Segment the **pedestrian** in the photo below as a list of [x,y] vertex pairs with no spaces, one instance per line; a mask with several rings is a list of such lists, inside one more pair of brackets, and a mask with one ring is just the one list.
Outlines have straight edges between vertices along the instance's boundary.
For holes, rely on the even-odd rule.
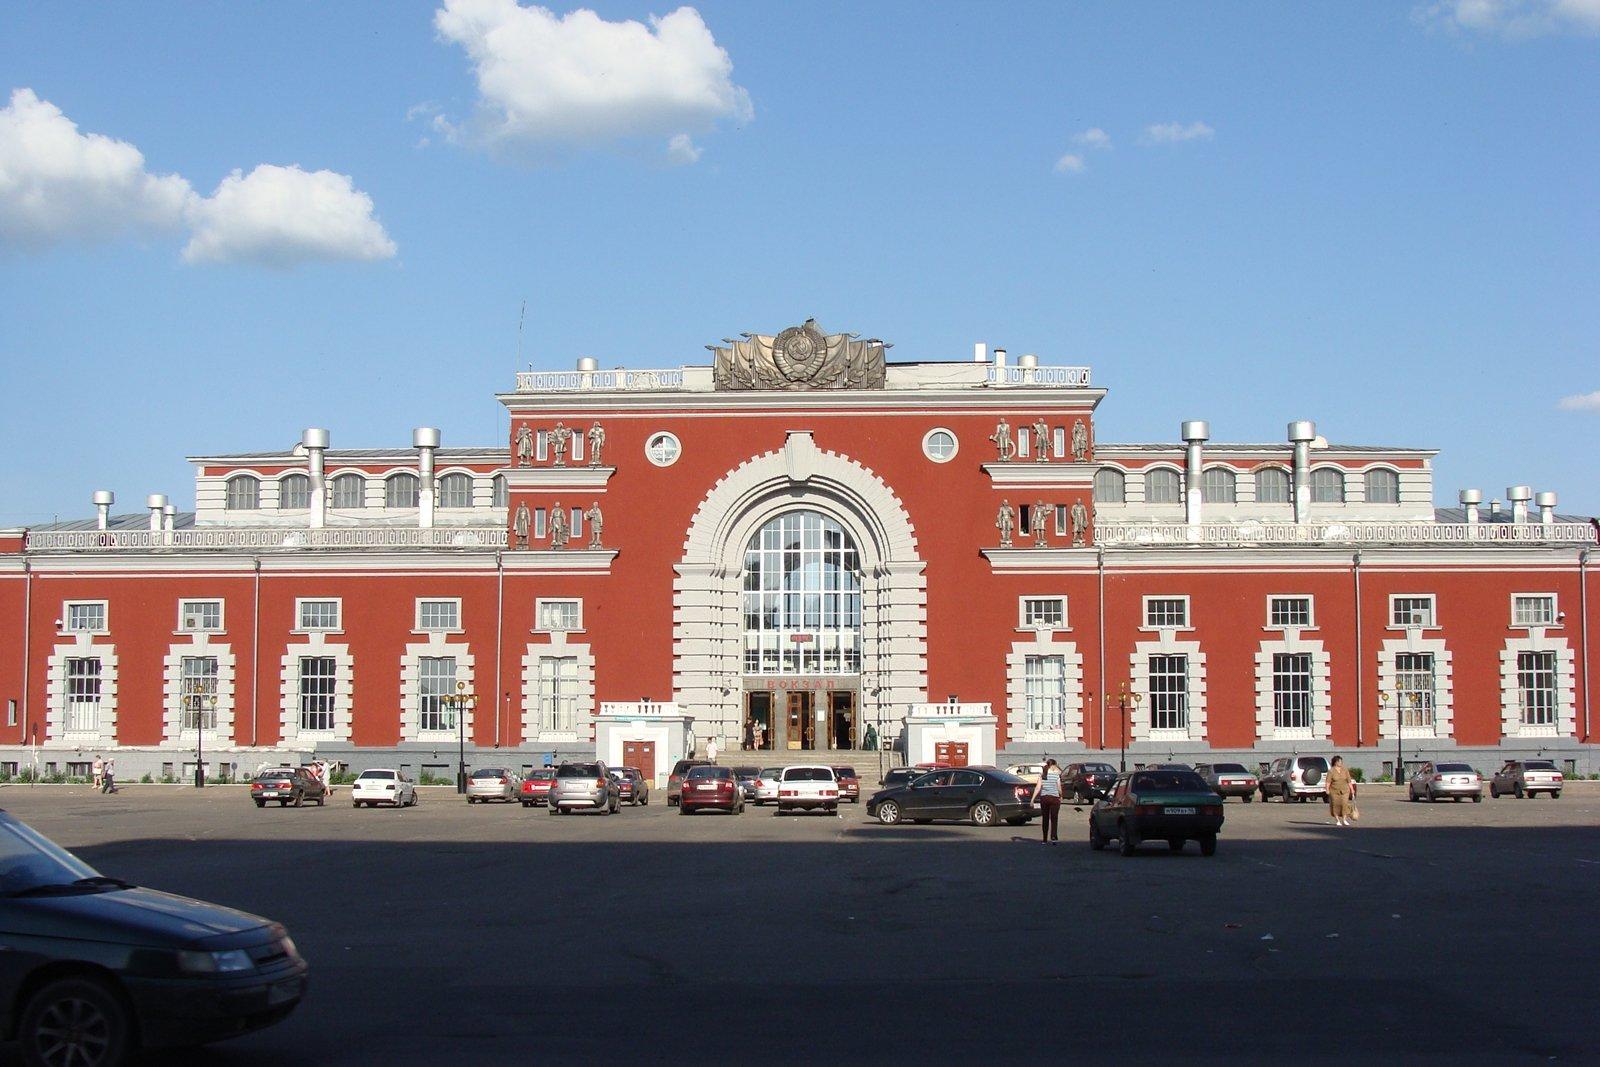
[[717,740],[713,737],[708,740],[706,748],[707,758],[709,762],[715,764],[717,759],[718,751]]
[[104,761],[102,769],[102,779],[100,788],[103,793],[110,794],[116,792],[114,759],[109,758]]
[[1327,790],[1331,815],[1334,825],[1344,827],[1354,826],[1350,816],[1355,787],[1351,774],[1344,764],[1342,756],[1335,755],[1332,759],[1327,781]]
[[1043,842],[1052,844],[1058,841],[1059,814],[1062,801],[1062,774],[1057,762],[1052,758],[1047,758],[1041,772],[1040,780],[1035,789],[1035,800],[1040,807],[1042,820],[1041,829]]
[[745,724],[744,735],[742,746],[743,750],[754,750],[756,746],[756,728],[754,720],[747,720]]
[[101,756],[97,753],[94,757],[92,763],[92,783],[94,791],[100,791],[103,779],[104,765]]

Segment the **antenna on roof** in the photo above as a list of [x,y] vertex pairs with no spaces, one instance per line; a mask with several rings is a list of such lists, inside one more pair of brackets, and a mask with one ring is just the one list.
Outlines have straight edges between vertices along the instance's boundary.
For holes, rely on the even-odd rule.
[[519,318],[517,338],[516,366],[520,366],[522,362],[521,358],[523,330],[526,308],[526,300],[524,299],[521,304],[521,308],[519,312]]

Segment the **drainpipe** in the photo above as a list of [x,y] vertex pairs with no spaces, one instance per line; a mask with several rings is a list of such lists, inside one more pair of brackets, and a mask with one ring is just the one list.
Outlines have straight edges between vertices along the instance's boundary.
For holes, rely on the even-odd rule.
[[1581,643],[1584,665],[1583,671],[1584,679],[1583,693],[1584,697],[1584,730],[1583,741],[1588,742],[1591,737],[1591,705],[1589,624],[1587,565],[1590,557],[1590,548],[1583,548],[1579,555],[1580,599],[1580,623]]
[[1316,427],[1314,422],[1309,420],[1298,420],[1288,424],[1287,436],[1293,447],[1292,475],[1294,519],[1297,524],[1310,522],[1310,490],[1309,457],[1310,444],[1316,437]]
[[31,595],[33,580],[33,571],[30,561],[24,559],[22,563],[25,581],[23,632],[22,693],[22,743],[26,745],[31,724],[30,709],[31,614]]
[[1103,546],[1097,546],[1097,561],[1099,604],[1098,619],[1099,635],[1098,639],[1099,665],[1098,670],[1100,699],[1098,703],[1100,709],[1098,747],[1103,751],[1105,746],[1106,678],[1105,627],[1105,556]]
[[1209,439],[1209,423],[1202,420],[1192,420],[1181,423],[1181,436],[1186,446],[1186,470],[1185,477],[1186,521],[1189,526],[1199,525],[1202,521],[1203,490],[1202,483],[1203,443]]
[[502,683],[503,599],[504,582],[503,553],[497,550],[495,557],[497,576],[496,645],[495,660],[495,685],[492,695],[497,707],[495,719],[495,748],[501,747],[501,719],[503,710],[500,696]]
[[[1356,679],[1356,747],[1360,748],[1363,741],[1364,707],[1364,687],[1363,680],[1364,664],[1361,583],[1361,552],[1353,553],[1352,566],[1354,586],[1354,596]],[[1397,717],[1397,734],[1399,729],[1399,721]]]
[[255,557],[253,561],[254,569],[253,593],[252,648],[251,679],[251,746],[255,748],[258,744],[259,665],[259,630],[260,608],[261,562],[260,557]]
[[115,494],[109,490],[95,490],[92,496],[93,503],[97,512],[97,530],[104,531],[108,529],[109,517],[109,511],[115,500]]
[[322,529],[326,524],[325,451],[329,446],[330,436],[326,429],[308,428],[303,433],[301,442],[307,453],[310,490],[309,524],[312,529]]
[[420,483],[418,519],[420,528],[432,528],[434,524],[435,499],[434,454],[440,443],[440,431],[434,428],[421,427],[413,431],[413,446],[419,450],[419,467]]

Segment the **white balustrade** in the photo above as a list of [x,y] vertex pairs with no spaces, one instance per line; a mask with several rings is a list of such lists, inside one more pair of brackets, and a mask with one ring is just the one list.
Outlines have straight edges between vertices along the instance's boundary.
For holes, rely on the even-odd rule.
[[600,715],[605,716],[630,717],[680,717],[684,714],[677,703],[660,701],[630,701],[616,702],[602,701],[600,705]]
[[1314,545],[1340,544],[1451,545],[1577,545],[1597,543],[1595,527],[1581,523],[1501,523],[1351,522],[1309,523],[1243,521],[1231,523],[1206,523],[1193,525],[1172,523],[1102,522],[1095,527],[1095,543],[1109,547],[1160,547],[1182,545]]
[[681,390],[684,386],[684,368],[654,370],[633,370],[623,369],[583,371],[538,371],[518,372],[516,376],[516,392],[635,391]]
[[995,386],[1043,386],[1073,388],[1088,388],[1091,383],[1091,368],[1086,366],[1041,366],[1031,367],[1011,366],[999,367],[991,364],[988,369],[988,384]]
[[491,549],[507,547],[507,528],[499,527],[342,527],[334,528],[194,527],[171,531],[117,530],[29,531],[26,542],[27,551],[132,551],[210,550],[286,551],[312,549]]
[[932,703],[911,703],[910,708],[910,716],[916,718],[933,718],[979,716],[989,716],[993,715],[991,702],[957,702],[947,701]]

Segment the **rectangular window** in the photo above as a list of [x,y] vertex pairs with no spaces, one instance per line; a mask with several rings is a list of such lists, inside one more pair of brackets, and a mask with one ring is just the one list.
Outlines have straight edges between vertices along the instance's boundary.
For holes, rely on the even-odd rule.
[[574,732],[576,727],[577,677],[577,659],[573,657],[544,657],[539,660],[539,725],[542,732]]
[[417,627],[419,631],[436,632],[454,632],[460,630],[460,601],[454,599],[432,600],[420,598],[417,602]]
[[1556,598],[1551,594],[1535,594],[1513,596],[1512,626],[1516,627],[1553,626],[1557,623]]
[[544,430],[538,430],[535,436],[535,459],[542,461],[548,459],[548,450],[549,446],[548,437],[548,431]]
[[303,599],[297,601],[298,629],[304,631],[331,631],[340,629],[340,600],[319,600]]
[[569,600],[538,600],[536,604],[536,629],[543,631],[575,631],[582,628],[581,617],[581,600],[571,599]]
[[581,461],[584,457],[585,433],[580,429],[575,429],[570,442],[570,452],[571,458],[574,462]]
[[1435,626],[1435,599],[1433,595],[1401,595],[1391,597],[1391,626],[1398,628],[1429,628]]
[[7,726],[18,726],[18,701],[10,698],[7,702]]
[[1433,729],[1435,722],[1435,681],[1434,656],[1430,653],[1398,653],[1395,662],[1395,696],[1400,714],[1403,729]]
[[66,704],[65,713],[65,734],[99,733],[99,714],[102,690],[102,660],[97,657],[79,658],[68,658],[65,662]]
[[1058,427],[1052,429],[1052,450],[1055,458],[1064,458],[1066,455],[1066,432],[1065,427]]
[[1022,602],[1023,607],[1022,624],[1023,628],[1062,629],[1066,625],[1066,600],[1060,596],[1048,598],[1024,598]]
[[64,630],[70,633],[93,633],[97,634],[106,632],[107,607],[105,602],[66,602],[65,606]]
[[1557,657],[1554,651],[1519,652],[1517,658],[1520,722],[1525,726],[1555,727],[1557,720],[1557,694],[1556,685]]
[[1187,730],[1187,655],[1155,655],[1148,658],[1150,715],[1150,725],[1153,730]]
[[1312,601],[1310,597],[1270,597],[1269,602],[1269,628],[1308,628],[1312,626]]
[[1018,428],[1017,435],[1017,445],[1016,454],[1018,458],[1028,458],[1030,451],[1031,437],[1031,433],[1030,429],[1026,427]]
[[419,729],[425,732],[452,732],[457,729],[456,710],[444,702],[442,698],[455,692],[456,662],[455,657],[421,657],[418,661],[419,695]]
[[182,658],[180,688],[181,730],[192,731],[197,729],[216,730],[216,699],[218,691],[218,659],[213,656],[188,656]]
[[575,539],[582,537],[583,517],[583,510],[574,507],[571,512],[571,520],[569,526],[570,536]]
[[219,632],[222,628],[222,618],[223,606],[221,600],[179,600],[179,629],[184,632]]
[[300,657],[299,664],[300,730],[305,732],[330,731],[334,729],[335,715],[336,660],[332,657]]
[[1168,598],[1160,597],[1146,597],[1145,602],[1145,624],[1147,628],[1182,628],[1188,626],[1188,609],[1189,603],[1187,597]]
[[1054,506],[1055,532],[1056,536],[1066,536],[1068,533],[1068,506],[1059,504]]
[[546,536],[547,528],[547,515],[546,508],[534,508],[532,535],[533,539],[541,539]]
[[1280,730],[1309,730],[1312,726],[1312,690],[1311,657],[1309,653],[1273,653],[1273,697],[1276,728]]
[[1025,728],[1029,731],[1046,731],[1063,729],[1065,725],[1065,686],[1064,657],[1058,655],[1025,657]]

